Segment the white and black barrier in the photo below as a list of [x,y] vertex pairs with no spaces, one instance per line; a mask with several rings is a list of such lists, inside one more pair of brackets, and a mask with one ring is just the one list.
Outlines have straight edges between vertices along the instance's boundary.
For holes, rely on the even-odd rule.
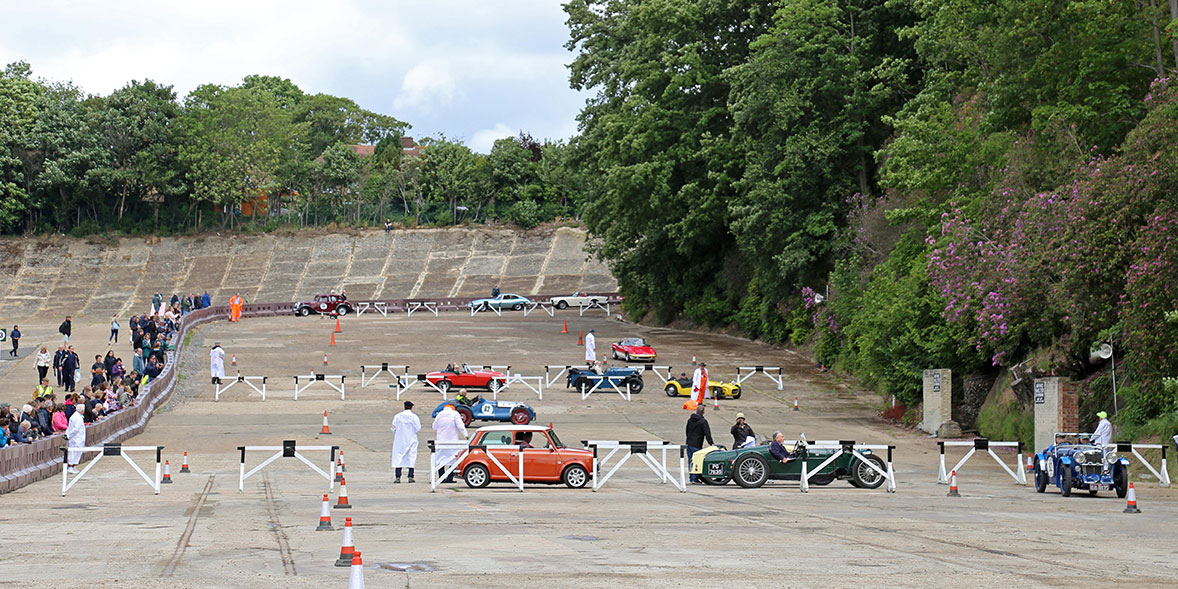
[[436,317],[438,316],[439,308],[437,302],[429,301],[412,301],[406,303],[406,311],[408,316],[411,317],[413,313],[419,310],[423,310],[431,312]]
[[[308,376],[294,376],[294,400],[298,400],[299,394],[318,382],[321,382],[340,393],[341,400],[345,400],[345,375],[329,375],[314,373]],[[334,381],[338,379],[338,386]],[[299,383],[302,378],[303,384]]]
[[[263,401],[266,401],[266,385],[268,376],[244,376],[238,373],[236,377],[225,383],[216,384],[215,401],[219,401],[219,397],[235,385],[239,383],[243,383],[247,386],[260,394]],[[260,388],[256,383],[260,383]]]
[[611,390],[618,393],[621,397],[627,401],[631,401],[631,392],[630,385],[626,384],[620,389],[618,385],[622,379],[619,375],[601,375],[590,373],[582,373],[577,379],[585,379],[594,383],[591,387],[582,385],[578,391],[581,396],[581,400],[585,400],[595,392]]
[[[658,365],[646,364],[638,367],[638,370],[640,374],[650,371],[660,378],[664,386],[674,378],[671,371],[673,366],[667,365]],[[665,375],[660,370],[665,371]]]
[[426,374],[422,373],[415,375],[404,375],[398,378],[397,384],[389,385],[389,388],[396,388],[396,399],[400,400],[402,394],[406,391],[414,386],[420,384],[423,388],[428,386],[442,395],[444,401],[447,397],[447,389],[438,386],[434,383],[429,381]]
[[[815,443],[806,445],[808,450],[836,450],[831,456],[812,469],[808,467],[808,459],[802,459],[800,478],[801,492],[807,493],[809,489],[809,479],[818,473],[841,456],[848,453],[852,458],[852,463],[859,461],[883,477],[887,483],[885,488],[888,493],[896,493],[896,482],[893,465],[893,455],[894,445],[878,444],[858,444],[854,441],[840,441],[836,443]],[[884,450],[888,451],[884,470],[861,454],[861,450],[870,450],[874,452]]]
[[[1134,455],[1159,481],[1160,486],[1167,487],[1171,487],[1171,480],[1168,472],[1167,461],[1167,446],[1163,444],[1138,444],[1126,442],[1118,442],[1104,445],[1105,451],[1112,449],[1121,454],[1130,453]],[[1160,449],[1161,453],[1161,457],[1160,470],[1155,468],[1140,454],[1138,450],[1149,450],[1152,449]]]
[[[571,366],[572,365],[545,365],[545,386],[552,387],[561,377],[566,375]],[[556,369],[560,369],[554,374],[551,372]]]
[[493,399],[497,401],[497,395],[505,389],[510,387],[514,384],[520,384],[529,389],[534,393],[538,395],[538,399],[542,401],[544,382],[545,378],[540,376],[526,376],[519,374],[510,374],[503,387],[492,390]]
[[541,301],[539,302],[533,302],[525,304],[523,311],[523,315],[526,317],[534,310],[539,309],[547,313],[550,317],[554,317],[554,307],[549,301]]
[[[430,488],[433,493],[441,481],[451,475],[458,466],[468,455],[479,456],[486,456],[491,463],[500,469],[522,493],[524,489],[524,456],[523,447],[519,445],[469,445],[467,441],[444,442],[429,439],[428,444],[430,451]],[[517,464],[515,474],[494,453],[509,452],[509,458],[515,458]],[[437,454],[438,449],[445,450],[460,450],[457,455],[438,461]],[[482,476],[490,477],[491,473],[489,469]],[[485,485],[472,481],[476,487]]]
[[363,301],[361,302],[356,302],[355,305],[356,312],[358,317],[361,316],[371,308],[373,311],[380,313],[383,317],[387,317],[388,313],[388,307],[387,303],[378,301],[370,302]]
[[[1022,442],[991,441],[985,438],[978,438],[971,441],[937,441],[940,448],[940,457],[937,483],[942,484],[949,484],[949,473],[954,472],[960,473],[963,466],[972,456],[979,452],[988,453],[1014,480],[1016,484],[1027,485],[1026,473],[1020,462],[1023,449]],[[947,470],[945,447],[970,447],[969,451],[956,464],[953,468]],[[1016,448],[1015,466],[1012,470],[992,449],[994,447]]]
[[[101,446],[81,447],[65,447],[61,448],[65,455],[62,465],[62,486],[61,495],[63,496],[105,456],[121,456],[147,484],[153,488],[154,494],[158,495],[160,491],[162,446],[125,446],[115,443]],[[98,452],[74,478],[70,479],[68,469],[68,455],[69,451],[82,452]],[[154,478],[147,475],[126,452],[154,451],[156,456],[156,462]]]
[[583,316],[586,311],[594,309],[600,309],[604,311],[607,318],[610,314],[610,304],[607,302],[603,304],[595,300],[591,300],[588,304],[582,304],[578,305],[579,309],[579,316]]
[[[367,387],[370,384],[381,374],[386,373],[392,376],[393,380],[397,380],[403,375],[409,373],[409,365],[397,365],[383,362],[378,365],[361,365],[361,388]],[[393,369],[401,369],[400,374]],[[371,375],[368,374],[371,369]]]
[[[239,492],[244,492],[244,484],[245,480],[280,458],[295,458],[305,464],[317,473],[327,479],[329,483],[329,493],[334,491],[336,455],[340,446],[298,446],[295,440],[284,440],[281,446],[239,446],[240,456],[239,485]],[[329,451],[328,470],[324,471],[300,453],[309,451]],[[262,451],[275,453],[247,472],[246,467],[246,459],[247,451]]]
[[778,390],[783,390],[783,377],[781,368],[773,366],[761,366],[743,366],[738,368],[737,384],[743,384],[743,382],[755,374],[763,374],[776,384]]
[[[601,488],[631,457],[636,456],[659,478],[660,483],[670,482],[681,492],[686,492],[686,446],[657,441],[622,441],[586,440],[581,443],[593,451],[594,457],[592,475],[592,488],[594,492]],[[672,453],[677,452],[679,457],[679,471],[677,479],[666,465],[668,450]],[[605,475],[599,478],[599,471],[607,468],[609,461],[619,452],[625,452],[621,458]],[[650,455],[654,452],[661,452],[662,456],[661,462]],[[601,451],[609,451],[603,457]]]

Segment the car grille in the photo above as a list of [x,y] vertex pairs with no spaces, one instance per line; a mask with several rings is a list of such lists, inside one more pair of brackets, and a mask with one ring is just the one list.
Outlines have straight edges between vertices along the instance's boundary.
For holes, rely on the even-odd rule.
[[1097,464],[1086,464],[1081,466],[1081,471],[1083,475],[1100,475],[1102,471],[1101,465]]

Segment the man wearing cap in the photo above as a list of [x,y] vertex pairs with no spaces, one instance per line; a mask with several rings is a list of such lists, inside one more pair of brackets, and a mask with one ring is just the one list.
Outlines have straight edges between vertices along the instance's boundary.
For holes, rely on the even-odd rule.
[[391,429],[394,433],[391,467],[395,469],[395,478],[394,483],[401,483],[402,468],[408,468],[408,483],[414,483],[414,471],[418,448],[418,433],[421,428],[420,419],[411,411],[414,404],[410,401],[404,401],[404,410],[396,415],[392,421]]
[[708,373],[706,369],[706,363],[700,362],[693,375],[692,399],[698,404],[703,404],[706,395],[708,390]]
[[584,338],[585,354],[585,361],[591,369],[596,361],[596,350],[594,329],[590,329]]
[[[461,416],[456,409],[456,401],[451,399],[446,401],[442,411],[434,419],[432,429],[436,432],[437,442],[460,442],[466,440],[467,432]],[[436,463],[439,468],[439,477],[447,466],[454,462],[455,457],[463,451],[459,448],[438,448],[436,452]],[[442,483],[453,483],[453,471]]]
[[210,352],[210,367],[212,380],[212,384],[221,384],[221,379],[225,377],[224,370],[224,361],[225,351],[221,347],[219,342],[216,342]]
[[1111,423],[1107,419],[1107,412],[1101,411],[1096,414],[1100,420],[1095,431],[1092,435],[1091,439],[1092,443],[1099,445],[1103,445],[1111,443],[1113,434]]
[[733,449],[754,445],[755,443],[755,435],[751,427],[747,423],[743,413],[737,413],[736,418],[736,422],[731,429],[731,433],[734,439]]

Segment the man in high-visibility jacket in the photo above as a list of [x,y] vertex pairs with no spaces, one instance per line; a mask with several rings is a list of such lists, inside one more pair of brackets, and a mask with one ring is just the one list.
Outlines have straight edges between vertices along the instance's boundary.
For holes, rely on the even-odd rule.
[[703,404],[708,390],[708,372],[706,368],[706,363],[701,362],[693,374],[693,378],[692,399],[698,404]]
[[54,392],[52,387],[50,386],[47,378],[42,378],[41,383],[34,388],[34,399],[39,399],[51,396]]
[[231,297],[229,302],[231,309],[231,321],[235,322],[240,320],[242,308],[244,301],[240,294],[236,294],[232,297]]

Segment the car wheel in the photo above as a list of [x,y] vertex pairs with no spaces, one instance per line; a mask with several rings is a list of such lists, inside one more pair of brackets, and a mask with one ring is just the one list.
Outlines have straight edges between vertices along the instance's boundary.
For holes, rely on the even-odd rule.
[[1126,467],[1121,466],[1115,470],[1114,477],[1114,488],[1118,498],[1125,498],[1128,490],[1128,477]]
[[732,479],[728,476],[720,477],[715,477],[701,476],[701,480],[703,480],[705,484],[715,486],[722,486],[728,483]]
[[1070,465],[1060,466],[1064,469],[1061,475],[1061,495],[1064,497],[1071,497],[1073,481],[1074,476]]
[[342,316],[346,315],[350,312],[350,308],[346,306],[339,306],[336,311],[338,315]]
[[491,379],[488,383],[488,388],[491,392],[496,393],[502,390],[504,386],[504,382],[496,379]]
[[618,360],[620,359],[620,357],[616,349],[614,350],[612,350],[613,359]]
[[491,305],[488,303],[483,303],[481,306],[481,311],[489,312],[491,309]]
[[566,309],[568,307],[568,303],[567,302],[562,300],[563,301],[558,301],[555,306],[557,309],[562,310]]
[[572,464],[565,469],[562,474],[562,481],[568,488],[582,488],[589,482],[589,475],[585,468],[579,464]]
[[1047,487],[1048,482],[1046,473],[1036,465],[1034,472],[1035,488],[1037,493],[1044,493]]
[[451,381],[446,380],[440,380],[436,385],[439,390],[444,394],[447,394],[452,387]]
[[574,387],[577,391],[583,395],[589,391],[592,387],[588,379],[582,378],[578,378],[574,383]]
[[733,399],[739,399],[741,396],[742,391],[740,387],[739,386],[734,388],[731,397]]
[[517,425],[525,425],[531,422],[531,416],[528,410],[522,407],[517,407],[510,413],[511,422]]
[[311,311],[308,307],[300,307],[298,311],[298,314],[304,317],[309,316],[309,315]]
[[625,361],[627,362],[631,362],[631,356],[629,352],[626,352],[625,357]]
[[466,484],[471,488],[482,488],[487,486],[490,481],[489,472],[486,466],[478,463],[474,463],[467,466],[463,473]]
[[[878,488],[885,480],[884,476],[861,461],[856,460],[852,472],[852,478],[857,483],[859,488],[872,489]],[[882,470],[886,470],[886,466],[883,460],[874,454],[864,456]]]
[[737,460],[734,466],[733,477],[737,484],[744,488],[760,488],[768,479],[768,463],[764,458],[756,454],[749,454]]
[[675,397],[678,395],[677,388],[674,384],[669,384],[664,388],[665,392],[668,397]]
[[464,426],[468,426],[473,419],[473,414],[469,409],[464,407],[459,407],[458,412],[463,422]]
[[808,482],[813,485],[820,486],[825,486],[831,484],[837,477],[833,474],[821,474],[817,475],[811,476]]
[[629,380],[628,386],[630,394],[637,394],[641,392],[643,388],[644,384],[642,380],[637,378]]
[[523,310],[524,306],[522,303],[517,303],[510,308],[515,311],[519,311]]

